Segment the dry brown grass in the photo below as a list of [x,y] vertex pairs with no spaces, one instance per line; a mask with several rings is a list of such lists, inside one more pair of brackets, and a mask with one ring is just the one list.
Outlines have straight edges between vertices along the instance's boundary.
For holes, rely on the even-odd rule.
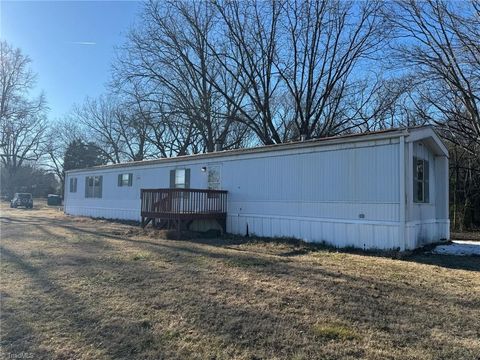
[[1,232],[1,340],[3,358],[23,353],[35,358],[58,359],[149,359],[168,358],[223,359],[476,359],[480,358],[480,258],[456,258],[420,254],[400,260],[377,256],[316,250],[284,243],[246,242],[237,239],[177,241],[159,239],[157,234],[130,226],[89,219],[69,217],[56,210],[44,208],[34,210],[8,209],[2,203]]

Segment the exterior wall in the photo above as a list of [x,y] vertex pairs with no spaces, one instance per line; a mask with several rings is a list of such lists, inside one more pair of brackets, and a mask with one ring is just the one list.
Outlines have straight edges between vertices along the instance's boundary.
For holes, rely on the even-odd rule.
[[[241,154],[209,159],[196,159],[160,164],[120,168],[109,168],[67,173],[66,185],[65,212],[74,215],[136,220],[140,220],[140,188],[169,188],[169,170],[176,168],[191,168],[191,188],[207,188],[207,172],[203,172],[201,167],[217,166],[221,167],[221,188],[228,191],[228,207],[227,232],[244,235],[248,229],[249,233],[261,236],[292,237],[315,242],[324,242],[340,247],[377,248],[382,249],[403,248],[404,244],[399,239],[399,138],[353,142],[349,143],[270,152]],[[101,199],[85,199],[85,177],[91,175],[103,175],[103,195]],[[122,173],[133,173],[133,187],[117,187],[117,176]],[[70,177],[77,177],[77,193],[68,193],[68,182]]]
[[[417,248],[431,243],[435,243],[449,238],[448,189],[448,157],[435,155],[433,151],[422,141],[410,142],[408,158],[410,159],[409,164],[409,176],[406,182],[407,186],[407,200],[406,249],[412,249]],[[413,156],[429,161],[430,186],[429,197],[429,203],[415,203],[413,199]]]
[[304,154],[272,157],[267,162],[263,159],[248,159],[232,162],[224,162],[223,167],[225,189],[229,190],[229,203],[227,229],[231,232],[244,235],[248,229],[250,234],[273,237],[292,237],[315,242],[326,242],[339,247],[352,246],[362,248],[398,248],[399,189],[398,162],[398,142],[393,144],[389,141],[382,144],[368,144],[370,146],[341,149]]

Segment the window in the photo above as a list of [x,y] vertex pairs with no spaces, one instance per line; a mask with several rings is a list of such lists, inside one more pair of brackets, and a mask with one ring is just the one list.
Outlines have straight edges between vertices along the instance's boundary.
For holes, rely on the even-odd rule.
[[85,182],[85,197],[88,198],[101,198],[102,196],[102,188],[103,176],[87,176]]
[[190,186],[190,169],[176,169],[170,171],[170,188],[189,188]]
[[70,178],[69,183],[69,188],[71,193],[76,193],[77,191],[77,179],[76,177],[74,178]]
[[413,188],[414,194],[414,202],[419,203],[429,203],[429,161],[413,157],[413,178],[414,184]]
[[175,188],[185,188],[185,169],[177,169],[175,172]]
[[132,186],[133,180],[133,174],[131,173],[127,173],[123,174],[119,174],[118,177],[118,185],[119,187],[128,186]]

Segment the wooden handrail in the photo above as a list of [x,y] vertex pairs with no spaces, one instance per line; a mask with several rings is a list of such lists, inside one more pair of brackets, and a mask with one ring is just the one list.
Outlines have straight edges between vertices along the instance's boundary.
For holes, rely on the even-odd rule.
[[171,192],[183,192],[187,193],[191,192],[208,193],[223,193],[225,194],[229,192],[225,190],[201,189],[196,189],[190,188],[186,189],[180,188],[159,188],[157,189],[141,189],[141,192],[166,192],[164,193]]
[[176,214],[184,215],[191,214],[207,214],[211,215],[218,214],[226,214],[227,210],[227,191],[223,190],[199,189],[193,189],[168,188],[164,189],[141,189],[141,208],[142,216],[152,217],[157,216],[161,218],[166,216],[164,215],[173,216]]

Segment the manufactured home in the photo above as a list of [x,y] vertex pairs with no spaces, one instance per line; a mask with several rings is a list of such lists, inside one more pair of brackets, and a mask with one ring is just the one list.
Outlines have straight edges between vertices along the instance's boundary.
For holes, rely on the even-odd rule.
[[448,184],[448,151],[434,130],[429,126],[335,137],[282,144],[117,164],[67,171],[64,208],[66,213],[71,215],[142,221],[143,226],[150,222],[164,225],[173,220],[194,230],[221,229],[233,234],[272,237],[290,237],[312,242],[323,242],[338,247],[353,247],[365,249],[412,249],[449,238]]

